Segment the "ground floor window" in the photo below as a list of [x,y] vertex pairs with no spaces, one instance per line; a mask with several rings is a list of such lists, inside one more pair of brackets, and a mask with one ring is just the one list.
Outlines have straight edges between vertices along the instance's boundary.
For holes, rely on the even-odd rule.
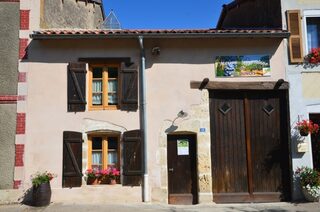
[[119,149],[120,151],[119,144],[120,144],[118,135],[90,135],[88,141],[88,168],[91,169],[101,170],[106,169],[110,167],[113,167],[119,169],[120,167],[120,154]]

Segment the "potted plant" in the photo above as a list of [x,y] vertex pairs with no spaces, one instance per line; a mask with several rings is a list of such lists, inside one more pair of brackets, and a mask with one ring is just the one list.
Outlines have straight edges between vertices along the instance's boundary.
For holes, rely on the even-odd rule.
[[309,63],[313,65],[316,65],[320,63],[320,48],[312,48],[309,54],[307,56],[306,54],[305,61],[305,62]]
[[101,170],[100,173],[100,183],[103,184],[108,184],[109,182],[109,173],[108,169],[103,169],[105,170]]
[[98,182],[100,174],[99,170],[93,169],[87,169],[86,172],[85,171],[87,185],[94,185],[99,184],[99,180]]
[[47,171],[42,173],[39,172],[32,176],[32,186],[33,184],[32,191],[32,195],[33,205],[36,206],[45,206],[50,204],[51,196],[51,190],[50,181],[57,176]]
[[297,122],[297,128],[299,131],[301,136],[308,136],[309,133],[314,134],[312,133],[317,133],[319,131],[319,127],[318,124],[314,124],[312,121],[308,120],[302,120],[301,122]]
[[108,177],[110,181],[110,184],[113,185],[117,183],[117,179],[118,179],[120,175],[120,171],[113,167],[109,167],[107,171],[108,171]]
[[297,169],[295,173],[298,178],[299,178],[301,187],[306,200],[311,201],[319,201],[320,195],[320,173],[317,171],[311,168],[303,166],[303,167]]

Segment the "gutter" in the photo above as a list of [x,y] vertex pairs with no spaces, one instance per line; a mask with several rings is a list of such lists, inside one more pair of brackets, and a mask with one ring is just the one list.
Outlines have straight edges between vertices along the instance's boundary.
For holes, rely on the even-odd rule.
[[74,39],[95,39],[118,38],[129,38],[136,39],[137,37],[150,38],[287,38],[290,36],[290,32],[256,33],[201,33],[136,33],[128,34],[122,33],[120,31],[109,34],[30,34],[30,38],[34,40],[51,40]]
[[140,65],[139,78],[140,83],[139,84],[139,100],[140,106],[139,110],[140,114],[140,128],[142,132],[142,139],[143,143],[142,147],[143,151],[143,171],[144,169],[143,178],[143,195],[142,193],[143,198],[143,202],[150,202],[149,184],[148,173],[148,164],[147,160],[148,156],[147,147],[147,125],[146,104],[146,89],[145,68],[145,52],[143,42],[143,36],[139,36],[138,39],[140,47],[140,57],[141,61]]

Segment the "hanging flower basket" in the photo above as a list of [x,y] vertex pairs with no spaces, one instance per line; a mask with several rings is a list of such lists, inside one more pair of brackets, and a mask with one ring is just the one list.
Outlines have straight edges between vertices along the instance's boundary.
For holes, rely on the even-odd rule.
[[318,133],[319,129],[319,128],[318,124],[314,124],[312,121],[308,120],[302,120],[301,122],[297,122],[297,126],[296,126],[299,131],[301,136],[307,136],[310,134],[308,133],[314,134]]
[[299,131],[301,136],[308,136],[309,134],[309,132],[306,132],[302,130]]

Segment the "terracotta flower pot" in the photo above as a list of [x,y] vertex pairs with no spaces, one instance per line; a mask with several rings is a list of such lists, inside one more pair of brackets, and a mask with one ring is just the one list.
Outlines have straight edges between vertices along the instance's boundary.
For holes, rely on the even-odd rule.
[[98,179],[99,178],[95,178],[89,177],[87,180],[87,185],[95,185],[99,184]]
[[116,179],[110,179],[110,184],[113,185],[117,184]]
[[109,181],[108,177],[102,177],[100,183],[101,184],[109,184],[110,180]]
[[37,186],[33,186],[32,201],[33,199],[33,206],[41,207],[42,206],[46,206],[50,204],[51,196],[51,189],[50,182],[46,183],[43,183],[36,187]]

